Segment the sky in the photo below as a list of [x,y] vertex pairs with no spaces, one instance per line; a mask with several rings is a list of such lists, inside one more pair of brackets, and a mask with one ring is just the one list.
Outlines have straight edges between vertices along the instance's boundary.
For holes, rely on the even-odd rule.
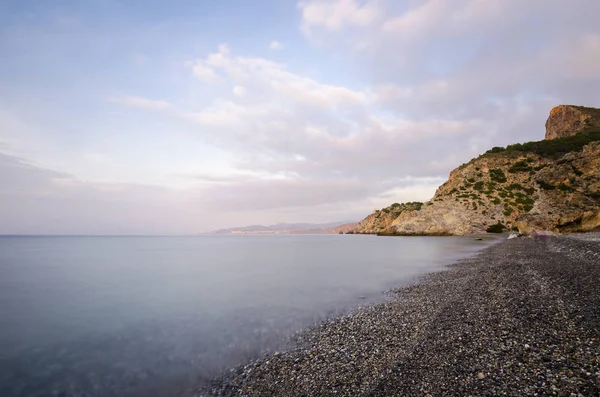
[[494,146],[544,139],[544,124],[551,108],[562,103],[600,107],[600,2],[596,0],[226,0],[2,0],[0,8],[0,234],[195,234],[225,227],[284,222],[358,221],[376,209],[397,202],[429,200],[452,169]]

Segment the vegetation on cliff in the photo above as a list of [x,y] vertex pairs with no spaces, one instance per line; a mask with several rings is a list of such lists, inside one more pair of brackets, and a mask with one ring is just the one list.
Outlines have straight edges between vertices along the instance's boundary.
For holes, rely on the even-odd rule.
[[[505,148],[496,147],[452,171],[447,182],[440,186],[432,200],[418,207],[396,204],[396,211],[392,211],[392,206],[374,213],[358,224],[361,233],[375,233],[389,235],[460,235],[500,230],[499,224],[509,230],[519,230],[526,233],[538,230],[551,230],[557,232],[585,231],[600,228],[600,127],[589,120],[597,120],[578,109],[577,119],[572,122],[579,127],[581,118],[586,122],[577,134],[549,140],[510,145]],[[560,120],[560,128],[568,128],[568,121]],[[600,115],[600,109],[594,109],[593,116]]]
[[567,153],[582,150],[583,147],[591,142],[600,141],[600,128],[595,127],[572,136],[550,140],[535,141],[523,143],[519,143],[510,145],[505,148],[500,147],[496,147],[486,152],[483,156],[487,155],[500,153],[518,155],[524,153],[533,153],[548,158],[555,159]]
[[350,233],[353,234],[381,234],[388,230],[395,219],[403,213],[409,211],[420,211],[423,205],[423,202],[410,202],[406,203],[395,203],[379,210],[374,210],[372,214],[356,225]]

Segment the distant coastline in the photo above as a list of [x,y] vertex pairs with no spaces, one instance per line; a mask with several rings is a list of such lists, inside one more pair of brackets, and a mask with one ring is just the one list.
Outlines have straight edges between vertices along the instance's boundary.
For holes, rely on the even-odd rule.
[[351,222],[346,221],[342,222],[335,222],[319,224],[303,223],[283,223],[267,226],[259,225],[255,225],[216,230],[210,234],[254,235],[277,234],[346,234],[356,226],[356,222]]

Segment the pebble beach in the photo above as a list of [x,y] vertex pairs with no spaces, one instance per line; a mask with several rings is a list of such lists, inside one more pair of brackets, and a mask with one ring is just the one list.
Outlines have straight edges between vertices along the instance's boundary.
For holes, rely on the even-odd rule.
[[357,309],[347,315],[330,320],[300,334],[284,352],[276,352],[234,369],[194,393],[195,396],[529,396],[600,396],[600,233],[577,235],[511,239],[487,248],[477,255],[450,266],[447,271],[427,275],[416,284],[390,292],[390,298],[382,303]]

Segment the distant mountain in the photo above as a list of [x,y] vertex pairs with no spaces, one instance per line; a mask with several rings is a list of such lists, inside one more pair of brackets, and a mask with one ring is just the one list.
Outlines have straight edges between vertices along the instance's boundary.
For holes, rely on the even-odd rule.
[[211,233],[218,234],[339,234],[340,232],[344,233],[350,230],[354,227],[355,223],[351,222],[331,222],[318,224],[310,223],[281,223],[269,226],[257,225],[253,225],[241,227],[236,227],[217,230]]

